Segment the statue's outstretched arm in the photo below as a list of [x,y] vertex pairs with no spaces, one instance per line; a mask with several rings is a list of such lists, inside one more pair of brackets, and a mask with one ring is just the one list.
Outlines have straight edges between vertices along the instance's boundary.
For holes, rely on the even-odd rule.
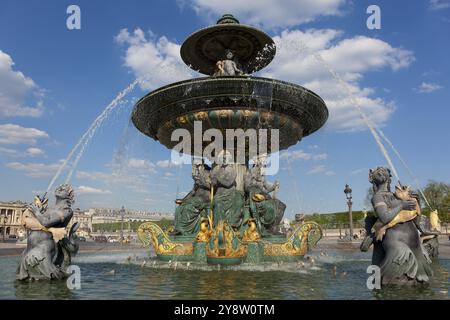
[[51,208],[42,214],[40,213],[35,214],[36,219],[41,223],[44,227],[49,228],[61,223],[62,222],[72,214],[72,209],[68,208],[62,209],[57,209]]
[[243,74],[243,72],[234,61],[234,66],[235,72],[237,72],[239,74]]

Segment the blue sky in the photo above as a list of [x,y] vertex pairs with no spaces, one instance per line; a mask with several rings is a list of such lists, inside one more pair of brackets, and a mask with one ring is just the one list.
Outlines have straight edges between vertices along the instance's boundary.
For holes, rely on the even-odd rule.
[[[169,164],[170,153],[164,147],[142,135],[130,124],[129,117],[134,101],[149,91],[167,83],[198,76],[180,61],[178,49],[184,39],[195,30],[213,23],[224,13],[232,13],[243,23],[258,26],[274,37],[279,49],[273,63],[257,74],[301,84],[321,95],[331,110],[326,126],[287,151],[276,179],[282,184],[278,197],[287,204],[287,216],[302,212],[328,212],[345,210],[344,185],[349,182],[354,191],[355,208],[361,210],[368,186],[367,169],[386,162],[350,100],[357,101],[368,116],[390,138],[422,185],[430,179],[449,182],[449,108],[450,4],[449,0],[395,1],[302,0],[292,1],[259,0],[253,4],[237,0],[119,1],[38,1],[2,0],[0,6],[0,200],[31,200],[34,192],[45,190],[58,166],[92,122],[113,99],[138,76],[148,75],[148,80],[126,97],[97,131],[76,168],[71,182],[77,189],[77,206],[84,208],[95,206],[117,207],[123,204],[130,208],[155,211],[173,211],[173,198],[191,189],[190,166],[177,167]],[[306,44],[312,52],[318,52],[332,69],[338,73],[352,92],[351,100],[343,87],[312,55],[301,49],[300,43]],[[68,30],[66,9],[71,3],[81,7],[81,30]],[[376,3],[381,9],[381,30],[368,30],[366,7]],[[414,183],[400,163],[390,151],[403,184]],[[57,182],[65,181],[66,171]]]

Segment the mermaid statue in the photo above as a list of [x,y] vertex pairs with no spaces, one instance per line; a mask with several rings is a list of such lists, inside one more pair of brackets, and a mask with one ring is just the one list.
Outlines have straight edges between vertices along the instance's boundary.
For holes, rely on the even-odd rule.
[[259,231],[262,236],[266,236],[272,234],[279,234],[278,227],[283,217],[286,205],[282,202],[274,197],[279,188],[279,183],[277,182],[272,184],[267,181],[265,177],[265,163],[264,158],[258,157],[255,161],[253,167],[247,171],[244,181],[245,185],[245,189],[248,195],[249,206],[251,215],[255,220]]
[[21,222],[27,231],[27,246],[23,254],[16,273],[17,280],[38,280],[49,279],[49,280],[66,278],[70,275],[66,271],[71,262],[71,257],[78,252],[78,243],[74,236],[78,227],[78,223],[73,224],[68,232],[67,228],[73,216],[73,212],[71,207],[74,201],[74,191],[70,185],[66,184],[58,187],[55,191],[56,202],[54,207],[48,208],[48,199],[36,197],[34,204],[30,205],[24,214]]
[[209,212],[210,204],[210,190],[211,186],[210,173],[210,168],[199,159],[193,159],[192,164],[192,177],[194,181],[193,189],[182,199],[177,199],[176,203],[180,206],[176,207],[174,229],[171,233],[171,235],[189,235],[196,236],[200,229],[202,218],[206,218]]
[[374,193],[372,200],[375,216],[366,218],[366,231],[376,230],[363,241],[361,249],[366,252],[372,241],[374,246],[372,258],[372,264],[379,266],[381,270],[381,285],[428,283],[432,274],[430,258],[422,243],[420,236],[420,231],[417,226],[418,216],[420,216],[420,206],[414,196],[406,188],[398,187],[395,193],[390,191],[391,175],[389,168],[379,167],[369,172],[369,180],[373,186]]

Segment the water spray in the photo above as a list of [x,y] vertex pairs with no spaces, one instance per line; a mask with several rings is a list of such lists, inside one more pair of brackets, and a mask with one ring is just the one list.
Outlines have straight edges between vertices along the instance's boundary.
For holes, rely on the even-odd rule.
[[138,83],[143,80],[139,79],[134,80],[131,84],[119,93],[103,111],[95,120],[88,129],[82,136],[75,146],[73,147],[66,158],[63,162],[59,167],[56,173],[50,182],[45,193],[46,194],[49,192],[53,185],[77,150],[81,145],[82,147],[74,162],[65,182],[65,184],[69,182],[75,169],[77,164],[81,157],[88,143],[98,128],[103,122],[107,117],[112,110],[116,107],[123,98],[133,90]]
[[381,151],[396,179],[400,181],[399,176],[392,161],[375,128],[371,123],[369,119],[362,109],[358,102],[353,96],[351,91],[346,82],[342,80],[342,79],[326,62],[318,53],[313,52],[312,55],[320,62],[325,66],[330,73],[345,89],[351,102],[356,108],[360,114],[362,119],[369,129]]
[[[349,98],[360,114],[361,117],[371,132],[374,138],[393,173],[396,178],[401,185],[399,176],[387,151],[385,147],[380,138],[381,137],[390,147],[404,166],[410,176],[416,184],[420,193],[424,199],[428,207],[432,209],[425,195],[422,190],[418,184],[418,179],[414,175],[411,170],[402,157],[391,141],[387,138],[383,131],[372,124],[370,120],[364,112],[359,104],[356,99],[354,99],[351,91],[347,84],[328,64],[319,53],[313,52],[312,51],[312,55],[320,62],[325,66],[330,73],[336,80],[340,82],[347,92]],[[302,46],[310,51],[303,43]]]
[[393,143],[389,140],[381,129],[377,129],[380,135],[386,142],[391,148],[401,162],[403,164],[411,178],[416,185],[418,189],[418,190],[428,206],[432,211],[433,209],[419,185],[418,178],[414,175],[409,167],[401,156],[397,149],[394,147]]

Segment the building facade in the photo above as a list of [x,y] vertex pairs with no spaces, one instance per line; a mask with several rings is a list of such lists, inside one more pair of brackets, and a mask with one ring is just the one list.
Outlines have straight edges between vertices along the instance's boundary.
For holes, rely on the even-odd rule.
[[[23,214],[27,209],[28,204],[20,201],[12,201],[8,202],[0,202],[0,240],[12,238],[22,238],[26,236],[26,232],[21,223]],[[72,219],[68,227],[69,229],[74,223],[78,222],[79,226],[77,231],[77,235],[87,237],[92,233],[94,224],[115,223],[122,221],[122,214],[121,209],[101,208],[92,208],[87,211],[83,211],[76,208]],[[171,214],[156,212],[152,212],[125,210],[123,217],[124,222],[147,221],[157,221],[163,219],[174,219]]]
[[26,210],[28,204],[20,201],[12,201],[10,202],[0,202],[0,238],[11,238],[15,237],[19,238],[25,236],[25,230],[21,224],[23,214]]
[[80,236],[86,237],[90,236],[91,233],[93,229],[92,226],[92,215],[89,214],[89,212],[84,212],[81,210],[77,208],[78,209],[74,209],[74,213],[70,223],[68,227],[68,230],[74,224],[78,222],[79,226],[77,231],[77,235]]
[[[122,218],[122,214],[121,209],[105,208],[90,208],[86,214],[92,216],[92,224],[96,224],[113,223],[121,222]],[[146,221],[158,221],[162,219],[173,219],[173,215],[166,213],[125,210],[123,214],[123,218],[125,222]]]

